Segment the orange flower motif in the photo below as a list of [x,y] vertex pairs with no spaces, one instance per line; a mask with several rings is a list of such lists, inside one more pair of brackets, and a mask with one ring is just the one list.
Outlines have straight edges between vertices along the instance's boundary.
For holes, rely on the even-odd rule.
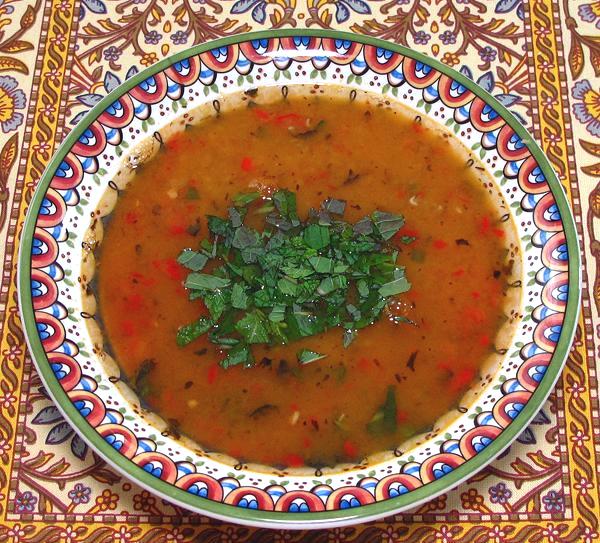
[[463,492],[460,497],[463,508],[476,511],[480,510],[484,503],[484,498],[475,488],[470,488],[467,492]]
[[442,60],[442,62],[450,66],[454,66],[458,64],[460,62],[458,57],[459,56],[454,53],[447,52],[443,55]]
[[100,496],[96,497],[96,505],[94,509],[99,511],[114,510],[116,509],[119,498],[117,494],[112,493],[109,489],[105,489]]
[[156,53],[152,52],[150,53],[144,53],[140,62],[144,66],[148,66],[153,64],[158,61],[158,57],[157,57]]

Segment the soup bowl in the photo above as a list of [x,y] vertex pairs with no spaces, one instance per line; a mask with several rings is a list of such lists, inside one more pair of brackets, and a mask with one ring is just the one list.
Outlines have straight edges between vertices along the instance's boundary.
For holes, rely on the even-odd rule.
[[[411,508],[459,484],[490,462],[516,438],[541,407],[559,376],[573,337],[580,299],[580,264],[576,231],[565,193],[545,155],[516,117],[499,101],[465,75],[409,49],[366,37],[327,31],[283,30],[237,36],[197,46],[135,74],[114,88],[79,120],[51,161],[32,199],[22,235],[19,262],[19,291],[21,312],[30,351],[44,384],[60,411],[86,442],[115,469],[148,490],[187,509],[221,519],[250,525],[283,528],[321,528],[366,521]],[[432,430],[399,445],[391,454],[330,468],[278,468],[252,465],[203,450],[201,446],[173,431],[165,421],[146,409],[121,377],[118,365],[106,354],[93,291],[95,229],[118,200],[123,169],[142,158],[144,146],[158,145],[176,127],[191,122],[198,107],[214,107],[216,114],[228,95],[263,87],[287,88],[291,84],[336,85],[350,93],[366,90],[380,95],[383,100],[402,104],[449,130],[488,171],[493,187],[506,204],[505,218],[514,222],[518,237],[512,249],[522,262],[510,286],[520,291],[511,310],[512,332],[456,409],[436,422]]]

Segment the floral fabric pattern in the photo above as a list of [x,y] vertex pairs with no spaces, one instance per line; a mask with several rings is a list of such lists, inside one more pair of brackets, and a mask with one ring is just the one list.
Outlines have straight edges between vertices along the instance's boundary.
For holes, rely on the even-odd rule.
[[[594,451],[593,420],[599,420],[594,375],[600,335],[600,241],[594,236],[600,226],[600,19],[600,1],[449,0],[437,3],[430,0],[227,0],[220,2],[212,0],[117,0],[0,0],[0,253],[4,265],[0,301],[0,542],[91,541],[155,542],[232,541],[398,541],[409,542],[516,541],[598,541],[598,459]],[[305,27],[346,30],[407,45],[460,70],[493,94],[521,120],[542,145],[569,194],[580,225],[589,289],[584,290],[582,317],[565,372],[539,415],[517,441],[487,468],[456,489],[408,512],[363,526],[333,529],[324,534],[272,532],[213,521],[190,513],[147,492],[115,472],[76,435],[49,400],[28,356],[16,306],[15,269],[18,234],[28,201],[51,155],[70,129],[97,100],[140,69],[189,46],[216,38],[260,29]]]

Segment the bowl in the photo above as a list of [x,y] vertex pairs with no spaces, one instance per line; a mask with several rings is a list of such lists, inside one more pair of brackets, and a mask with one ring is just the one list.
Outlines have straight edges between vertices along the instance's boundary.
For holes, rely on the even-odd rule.
[[[409,49],[363,36],[320,30],[281,30],[246,34],[203,44],[164,60],[130,77],[98,102],[75,126],[50,162],[31,202],[21,238],[18,285],[21,312],[30,351],[47,391],[70,424],[95,451],[122,474],[152,492],[187,509],[241,524],[277,528],[321,528],[367,521],[411,508],[459,484],[489,463],[516,438],[541,407],[557,379],[567,356],[577,320],[581,286],[579,252],[574,221],[563,189],[544,154],[519,121],[500,102],[466,76]],[[452,412],[438,421],[431,431],[399,446],[390,457],[327,469],[278,469],[244,464],[222,456],[206,453],[198,444],[170,433],[167,423],[145,409],[120,377],[119,367],[103,349],[102,332],[97,322],[95,299],[89,288],[94,271],[95,229],[117,201],[123,171],[177,127],[191,121],[198,108],[217,107],[232,93],[259,87],[285,87],[292,84],[338,85],[350,93],[366,90],[415,109],[418,115],[445,126],[484,164],[507,205],[506,214],[516,226],[522,266],[512,286],[522,292],[512,311],[514,326],[506,349],[498,352],[494,364]]]

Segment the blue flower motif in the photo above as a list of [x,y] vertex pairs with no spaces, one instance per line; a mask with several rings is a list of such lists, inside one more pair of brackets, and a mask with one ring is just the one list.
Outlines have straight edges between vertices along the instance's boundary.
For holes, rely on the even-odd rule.
[[485,47],[479,51],[479,55],[481,59],[485,62],[491,62],[495,60],[497,55],[497,52],[491,46],[487,46]]
[[583,4],[578,7],[578,14],[581,19],[586,22],[591,23],[595,21],[595,26],[600,29],[600,1],[596,1],[588,4]]
[[508,502],[513,493],[507,488],[505,483],[501,482],[491,487],[490,486],[489,491],[490,499],[492,503],[504,504]]
[[2,11],[2,13],[6,14],[10,14],[13,13],[14,9],[14,7],[10,5],[3,5],[5,4],[5,0],[0,0],[0,7]]
[[24,92],[18,88],[18,83],[16,79],[7,75],[5,76],[0,76],[0,126],[3,132],[7,133],[18,128],[24,120],[24,115],[15,110],[25,108],[26,102],[26,97]]
[[573,98],[581,102],[573,103],[573,111],[577,119],[582,123],[586,124],[589,133],[600,138],[600,92],[594,90],[588,80],[584,79],[575,83],[572,90],[572,94]]
[[17,512],[33,512],[38,500],[30,491],[25,491],[27,492],[20,493],[16,496],[15,500]]
[[68,496],[74,504],[79,505],[77,504],[88,503],[90,500],[91,488],[84,485],[80,483],[77,483],[72,490],[68,492]]
[[416,44],[427,44],[431,37],[431,35],[422,30],[419,30],[414,36],[414,40]]
[[562,512],[564,508],[564,498],[561,492],[551,490],[542,498],[546,511],[550,513],[557,512]]
[[145,43],[150,44],[154,44],[152,45],[158,44],[162,37],[162,34],[159,33],[155,30],[153,30],[148,33],[144,35],[144,39]]
[[457,40],[456,34],[450,30],[446,30],[440,35],[440,39],[443,44],[447,45],[451,44],[455,44]]
[[184,31],[179,30],[170,36],[171,39],[173,43],[177,45],[180,44],[184,44],[187,42],[188,38],[188,33]]
[[119,58],[122,53],[116,46],[109,46],[104,52],[104,56],[105,60],[111,61],[115,61]]

